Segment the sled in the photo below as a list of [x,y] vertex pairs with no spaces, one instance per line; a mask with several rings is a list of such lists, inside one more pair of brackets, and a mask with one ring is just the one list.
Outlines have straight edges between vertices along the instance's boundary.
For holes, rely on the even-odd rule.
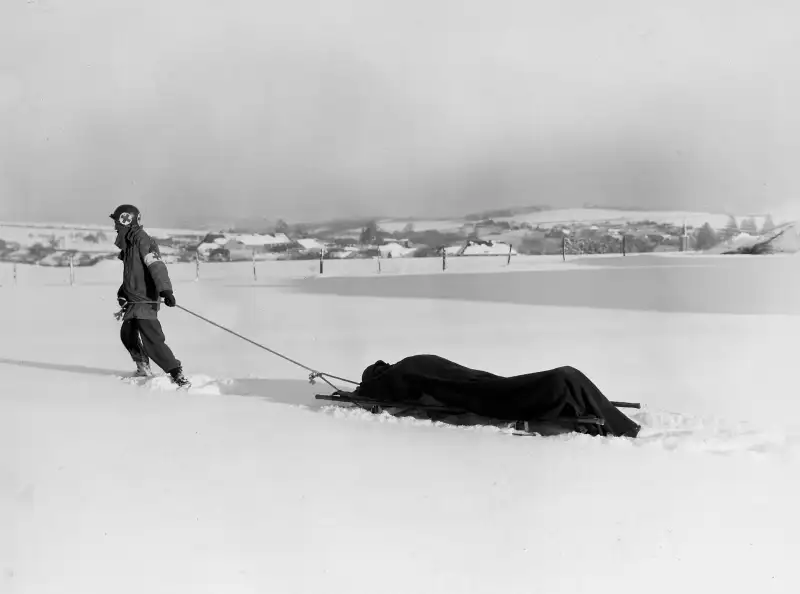
[[[409,401],[386,401],[370,398],[359,397],[349,392],[336,391],[332,394],[317,394],[316,399],[325,400],[338,403],[352,404],[375,414],[380,414],[387,409],[399,409],[390,414],[399,416],[415,410],[425,413],[433,420],[440,417],[475,414],[466,410],[450,406]],[[593,415],[558,417],[554,419],[535,419],[511,421],[515,434],[520,435],[532,435],[541,433],[533,429],[538,425],[570,427],[581,433],[602,434],[602,428],[605,424],[605,419]],[[611,402],[615,406],[622,408],[640,408],[640,404],[625,402]]]

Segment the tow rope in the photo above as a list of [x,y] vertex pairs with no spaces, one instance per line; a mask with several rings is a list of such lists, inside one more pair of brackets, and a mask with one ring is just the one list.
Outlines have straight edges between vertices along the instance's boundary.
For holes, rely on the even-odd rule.
[[[339,389],[326,378],[328,378],[356,385],[360,383],[351,380],[316,370],[279,352],[246,337],[199,314],[177,303],[176,307],[197,318],[205,322],[229,333],[266,351],[300,367],[310,372],[309,375],[309,381],[312,385],[316,383],[315,379],[320,378],[335,390]],[[114,315],[119,320],[124,317],[124,313],[128,305],[139,304],[162,304],[164,301],[141,301],[129,302],[124,305],[120,311]]]

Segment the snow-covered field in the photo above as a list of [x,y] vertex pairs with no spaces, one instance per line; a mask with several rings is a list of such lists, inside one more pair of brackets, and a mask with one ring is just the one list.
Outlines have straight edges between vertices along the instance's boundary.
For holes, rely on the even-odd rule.
[[194,265],[170,265],[179,304],[317,369],[357,380],[366,365],[427,351],[506,376],[568,364],[583,370],[611,399],[643,402],[643,409],[630,415],[644,426],[638,440],[578,436],[515,437],[495,427],[458,427],[331,408],[312,397],[327,386],[307,382],[307,372],[175,308],[160,315],[168,340],[196,385],[188,393],[177,392],[161,377],[142,387],[118,378],[131,370],[113,315],[122,266],[114,260],[78,270],[73,287],[65,270],[18,266],[15,285],[10,265],[0,264],[0,590],[9,594],[337,592],[578,593],[633,592],[797,592],[795,567],[800,548],[800,392],[796,379],[800,310],[800,257],[713,257],[673,255],[576,259],[542,258],[452,258],[445,273],[438,259],[384,260],[379,275],[376,261],[326,261],[322,278],[316,262],[262,262],[254,276],[250,263],[204,265],[197,283]]

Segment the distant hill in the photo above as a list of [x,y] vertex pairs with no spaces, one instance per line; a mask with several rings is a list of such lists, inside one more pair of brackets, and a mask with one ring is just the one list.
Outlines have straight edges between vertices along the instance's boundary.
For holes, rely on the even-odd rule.
[[550,206],[543,206],[538,205],[534,206],[527,206],[506,208],[489,210],[468,214],[463,218],[467,221],[476,221],[488,219],[495,219],[499,217],[511,217],[529,214],[549,210]]
[[[633,210],[620,208],[604,208],[592,206],[566,209],[553,209],[546,206],[530,206],[498,209],[470,213],[461,217],[437,218],[373,218],[380,230],[389,233],[436,231],[452,233],[471,229],[476,223],[489,220],[500,224],[504,223],[518,225],[527,224],[544,228],[550,228],[558,225],[585,224],[604,224],[622,226],[634,223],[648,222],[664,225],[699,227],[708,222],[714,229],[723,229],[729,224],[731,214],[676,210],[670,211]],[[319,223],[308,227],[309,231],[323,234],[334,233],[355,236],[369,223],[370,219],[342,220],[329,223]],[[766,220],[767,214],[735,214],[734,218],[738,226],[751,217],[759,229]]]

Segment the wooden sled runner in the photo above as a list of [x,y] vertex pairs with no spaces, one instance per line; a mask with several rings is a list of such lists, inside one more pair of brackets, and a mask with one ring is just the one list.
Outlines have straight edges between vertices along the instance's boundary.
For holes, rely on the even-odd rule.
[[[426,413],[433,420],[451,416],[475,414],[466,410],[450,406],[409,401],[410,402],[381,400],[357,396],[349,392],[337,391],[332,394],[317,394],[316,399],[355,405],[374,414],[380,414],[386,409],[399,409],[390,414],[402,415],[414,410]],[[532,419],[511,421],[516,435],[532,435],[541,434],[544,426],[560,426],[564,428],[563,432],[573,430],[581,433],[600,434],[605,423],[605,419],[592,415],[582,416],[565,416],[552,419]],[[640,403],[620,402],[610,402],[618,408],[640,408]]]

